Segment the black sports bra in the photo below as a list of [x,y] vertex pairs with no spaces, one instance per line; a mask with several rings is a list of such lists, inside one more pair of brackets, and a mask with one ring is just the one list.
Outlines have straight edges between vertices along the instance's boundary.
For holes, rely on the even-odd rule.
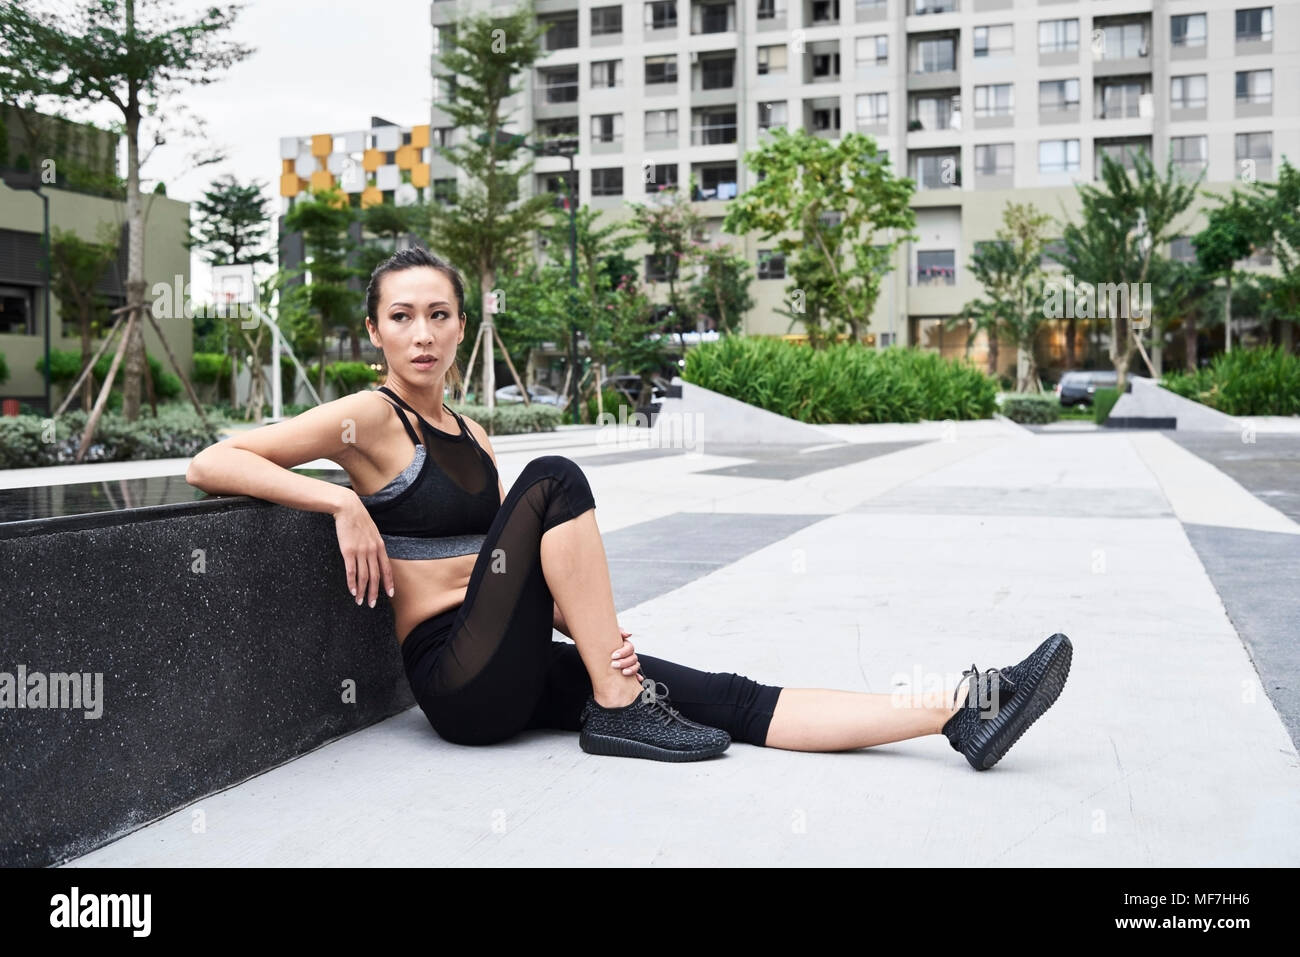
[[[383,537],[389,558],[422,559],[470,554],[479,551],[500,505],[497,471],[488,453],[479,445],[460,415],[444,404],[462,430],[455,436],[432,427],[402,399],[385,387],[380,386],[416,447],[413,461],[393,481],[376,493],[359,496]],[[415,415],[426,437],[423,444],[401,409],[406,409]]]

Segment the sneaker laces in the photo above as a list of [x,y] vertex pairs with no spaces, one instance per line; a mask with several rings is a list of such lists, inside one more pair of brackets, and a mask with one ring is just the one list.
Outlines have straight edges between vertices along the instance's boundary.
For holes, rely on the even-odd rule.
[[[975,680],[967,687],[968,700],[973,689],[978,705],[979,683],[980,676],[987,678],[991,675],[997,675],[999,680],[999,695],[1004,690],[1014,690],[1014,683],[1010,675],[1006,675],[1001,668],[988,668],[982,674],[973,662],[971,667],[962,672],[962,681],[969,677]],[[955,706],[960,695],[961,680],[954,692],[953,706]]]
[[[642,683],[643,690],[640,696],[642,703],[658,709],[663,713],[655,717],[662,717],[664,726],[670,725],[674,720],[684,721],[683,715],[669,705],[669,692],[666,684],[654,680],[650,678],[643,678]],[[664,690],[662,695],[657,692],[657,686],[662,686]]]

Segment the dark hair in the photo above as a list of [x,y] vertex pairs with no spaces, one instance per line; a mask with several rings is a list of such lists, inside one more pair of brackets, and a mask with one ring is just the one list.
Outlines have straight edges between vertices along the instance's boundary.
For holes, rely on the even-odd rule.
[[[452,265],[421,246],[413,246],[396,253],[376,266],[371,275],[366,292],[367,318],[374,321],[377,329],[380,287],[382,277],[388,273],[418,267],[433,268],[443,273],[452,284],[456,301],[458,318],[467,318],[464,308],[464,282],[457,269]],[[454,358],[448,373],[448,382],[454,394],[462,389],[463,378]],[[384,364],[384,376],[388,372],[386,358]]]

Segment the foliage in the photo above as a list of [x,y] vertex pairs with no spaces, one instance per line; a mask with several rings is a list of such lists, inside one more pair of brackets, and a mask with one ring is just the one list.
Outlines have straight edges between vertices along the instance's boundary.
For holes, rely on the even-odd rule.
[[1118,400],[1121,393],[1119,389],[1114,387],[1097,388],[1093,396],[1093,414],[1095,423],[1099,425],[1103,424],[1109,416],[1112,409]]
[[[114,411],[105,411],[98,422],[95,439],[88,448],[85,461],[119,461],[190,457],[220,439],[215,423],[203,424],[192,406],[182,404],[160,405],[157,419],[147,413],[130,423]],[[46,416],[28,415],[0,418],[0,468],[26,468],[73,463],[88,414],[76,408],[54,419],[52,436],[48,433]]]
[[1060,417],[1060,404],[1054,397],[1037,395],[1008,395],[1002,400],[1001,411],[1003,415],[1015,422],[1023,424],[1044,424],[1057,421]]
[[1217,355],[1208,366],[1191,373],[1175,373],[1166,375],[1161,382],[1164,386],[1174,392],[1230,415],[1271,415],[1286,416],[1300,414],[1300,358],[1276,346],[1253,349],[1240,349]]

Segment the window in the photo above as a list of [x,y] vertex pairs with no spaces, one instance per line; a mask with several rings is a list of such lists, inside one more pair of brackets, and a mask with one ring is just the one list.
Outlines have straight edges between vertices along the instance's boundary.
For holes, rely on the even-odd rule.
[[0,289],[0,334],[35,335],[36,331],[33,307],[32,292],[31,288],[2,285]]
[[774,19],[776,15],[776,5],[775,0],[758,0],[756,15],[757,20]]
[[1272,157],[1271,132],[1258,132],[1256,133],[1238,133],[1235,138],[1236,156],[1238,160],[1271,161]]
[[857,122],[861,126],[885,125],[888,121],[888,96],[886,92],[877,93],[859,94],[857,98]]
[[786,101],[758,103],[759,114],[758,129],[769,129],[775,127],[785,127],[788,123],[788,109]]
[[591,63],[591,82],[592,88],[612,88],[622,86],[622,60],[611,60],[609,61],[596,61]]
[[645,61],[645,85],[667,83],[675,83],[677,79],[677,58],[675,54],[657,56],[646,56]]
[[787,47],[783,45],[757,47],[757,71],[759,75],[782,74],[787,73]]
[[621,167],[612,168],[592,169],[592,196],[621,196],[623,191],[623,171]]
[[960,96],[948,94],[941,95],[919,95],[913,98],[911,108],[911,116],[912,124],[923,130],[960,129]]
[[877,35],[856,38],[856,57],[858,65],[873,66],[885,66],[888,61],[888,35]]
[[1171,18],[1171,42],[1173,47],[1204,47],[1206,42],[1206,16],[1203,12],[1199,14],[1176,15]]
[[614,143],[622,141],[622,114],[606,114],[604,115],[592,115],[591,120],[591,142]]
[[1202,169],[1206,166],[1208,154],[1208,138],[1204,135],[1197,136],[1173,137],[1170,141],[1170,159],[1178,167],[1191,171]]
[[1145,25],[1139,22],[1113,24],[1102,27],[1101,59],[1121,59],[1143,57],[1148,55]]
[[645,255],[645,278],[647,282],[660,282],[665,281],[676,275],[675,260],[671,254],[666,253],[658,255],[650,254]]
[[1078,52],[1079,21],[1075,19],[1062,19],[1058,20],[1039,21],[1039,53]]
[[443,179],[434,179],[433,184],[433,195],[435,200],[446,205],[454,205],[457,200],[457,180],[453,177]]
[[955,66],[955,41],[951,37],[917,41],[914,51],[913,73],[928,73],[954,70]]
[[622,6],[608,6],[591,9],[591,35],[600,35],[617,34],[622,32]]
[[1272,39],[1272,7],[1236,10],[1236,38],[1237,42],[1250,41],[1267,41]]
[[1045,112],[1070,110],[1079,108],[1079,81],[1077,78],[1049,81],[1039,81],[1039,110]]
[[957,0],[912,0],[913,6],[913,14],[922,15],[952,12],[957,9]]
[[678,111],[674,109],[647,111],[645,115],[645,132],[648,137],[676,137],[678,132]]
[[1012,115],[1014,108],[1014,88],[1012,84],[981,85],[974,88],[974,109],[976,117],[1007,116]]
[[913,157],[913,173],[911,178],[915,180],[918,189],[940,189],[960,185],[959,154],[922,154]]
[[713,89],[725,89],[734,86],[734,72],[735,60],[734,56],[701,58],[700,67],[700,89],[706,90]]
[[1241,103],[1255,103],[1260,104],[1271,103],[1272,93],[1272,69],[1264,70],[1242,71],[1236,72],[1236,102]]
[[656,0],[645,5],[645,25],[647,29],[654,30],[672,28],[677,25],[676,5],[675,0]]
[[1204,108],[1207,102],[1207,77],[1204,73],[1195,75],[1177,76],[1171,78],[1171,109]]
[[940,250],[938,251],[917,251],[917,285],[956,285],[955,269],[955,250]]
[[578,102],[578,70],[576,66],[557,68],[543,71],[542,76],[545,103],[550,104]]
[[736,142],[736,119],[734,109],[699,110],[694,114],[695,126],[692,138],[692,144],[713,145]]
[[840,57],[839,52],[833,53],[812,54],[812,74],[814,78],[823,77],[827,78],[840,76]]
[[549,27],[543,36],[542,43],[545,49],[549,51],[578,47],[578,21],[576,15],[565,15],[549,19],[538,18],[538,27]]
[[1011,54],[1013,50],[1013,41],[1012,24],[1003,25],[975,27],[973,32],[974,40],[974,54],[976,58]]
[[679,188],[678,167],[676,163],[668,164],[654,164],[650,169],[650,175],[645,184],[647,193],[654,193],[662,190]]
[[1014,144],[1010,143],[976,145],[974,154],[976,174],[988,176],[999,175],[1008,175],[1013,172],[1014,162]]
[[757,279],[785,279],[785,262],[783,253],[772,250],[758,250],[758,258]]
[[1060,238],[1046,241],[1040,254],[1040,267],[1045,269],[1060,264],[1060,259],[1066,252],[1065,242]]
[[812,9],[812,21],[815,23],[839,19],[839,0],[813,0]]
[[1077,138],[1068,140],[1045,140],[1039,142],[1039,173],[1049,173],[1078,172],[1080,167],[1080,142]]

